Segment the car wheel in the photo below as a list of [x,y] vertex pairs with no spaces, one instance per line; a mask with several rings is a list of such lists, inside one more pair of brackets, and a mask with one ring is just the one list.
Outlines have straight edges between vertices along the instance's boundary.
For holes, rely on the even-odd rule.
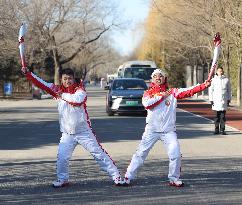
[[113,116],[114,114],[113,110],[112,112],[111,110],[107,105],[106,110],[106,112],[108,116]]
[[39,100],[41,100],[41,94],[39,94],[37,98]]
[[107,114],[109,116],[114,116],[114,112],[110,111],[108,111]]

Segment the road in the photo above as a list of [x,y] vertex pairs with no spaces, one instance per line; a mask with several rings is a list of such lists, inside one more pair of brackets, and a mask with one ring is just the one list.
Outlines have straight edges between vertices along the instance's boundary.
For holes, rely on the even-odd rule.
[[[213,125],[210,121],[179,109],[177,111],[177,129],[183,157],[182,162],[182,178],[187,185],[180,189],[167,186],[168,160],[162,143],[158,142],[151,151],[144,165],[140,170],[137,178],[131,187],[115,187],[105,172],[101,171],[88,152],[79,146],[75,149],[70,165],[70,176],[71,186],[60,189],[51,188],[51,183],[55,178],[56,159],[57,147],[60,135],[59,131],[58,118],[55,100],[44,100],[0,101],[0,203],[5,205],[12,204],[50,204],[54,205],[65,204],[132,204],[158,204],[173,205],[177,204],[202,205],[206,204],[217,205],[236,205],[242,204],[242,141],[242,133],[235,129],[228,127],[228,136],[212,135]],[[105,91],[92,89],[88,93],[88,110],[92,121],[92,125],[103,148],[107,150],[119,168],[123,175],[126,169],[143,133],[145,124],[145,118],[141,116],[118,116],[108,117],[105,113]]]

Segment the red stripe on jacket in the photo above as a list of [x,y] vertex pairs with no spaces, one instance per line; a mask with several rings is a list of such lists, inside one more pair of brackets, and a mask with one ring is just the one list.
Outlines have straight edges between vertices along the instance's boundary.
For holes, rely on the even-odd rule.
[[145,109],[151,109],[160,104],[164,99],[165,98],[161,98],[160,100],[151,105],[145,107]]
[[31,72],[27,72],[26,76],[28,80],[32,81],[32,83],[41,89],[45,91],[51,95],[56,98],[58,98],[57,93],[56,93],[50,88],[46,86],[42,83],[40,82],[35,78],[31,75]]
[[198,85],[194,87],[191,89],[186,90],[179,93],[174,92],[174,91],[178,91],[178,89],[174,89],[173,92],[173,96],[178,99],[180,99],[190,97],[197,93],[202,91],[208,87],[203,83],[203,84]]
[[85,102],[86,104],[87,98],[87,96],[86,96],[83,101],[84,102],[78,103],[77,103],[65,100],[66,99],[61,99],[63,100],[70,104],[70,105],[77,106],[82,106]]

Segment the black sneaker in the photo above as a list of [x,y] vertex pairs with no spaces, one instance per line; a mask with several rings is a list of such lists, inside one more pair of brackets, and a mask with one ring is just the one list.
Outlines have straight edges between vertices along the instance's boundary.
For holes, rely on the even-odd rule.
[[216,135],[220,134],[218,130],[215,130],[214,135]]
[[221,133],[222,135],[226,135],[228,134],[224,131],[222,131]]

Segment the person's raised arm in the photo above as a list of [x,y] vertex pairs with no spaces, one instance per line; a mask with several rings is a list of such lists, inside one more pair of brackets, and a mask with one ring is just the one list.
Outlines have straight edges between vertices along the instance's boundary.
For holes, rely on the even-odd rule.
[[58,93],[58,87],[52,83],[48,83],[46,82],[42,79],[37,76],[34,73],[30,72],[27,68],[23,68],[21,69],[23,73],[29,81],[31,81],[34,85],[43,90],[52,95],[53,97],[58,98],[57,91]]
[[172,92],[173,96],[178,99],[182,99],[184,98],[191,97],[197,93],[202,91],[209,87],[211,84],[211,82],[209,81],[205,81],[204,83],[196,85],[197,86],[194,86],[186,88],[173,89]]

